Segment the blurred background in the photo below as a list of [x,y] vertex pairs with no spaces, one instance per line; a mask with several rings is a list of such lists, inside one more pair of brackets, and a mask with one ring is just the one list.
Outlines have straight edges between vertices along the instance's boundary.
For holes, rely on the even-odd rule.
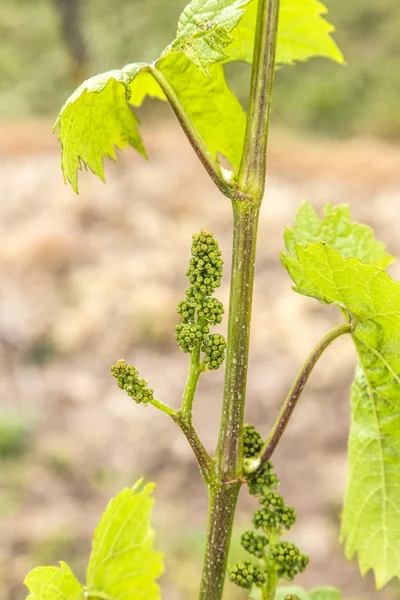
[[[27,572],[37,565],[68,561],[78,576],[83,577],[92,531],[110,497],[142,476],[157,481],[155,516],[158,546],[166,555],[166,573],[161,582],[165,600],[195,599],[203,550],[207,497],[197,467],[180,431],[154,408],[137,406],[115,386],[108,367],[122,356],[137,366],[162,400],[178,407],[187,372],[187,360],[174,343],[177,303],[183,298],[192,234],[204,226],[215,233],[224,252],[226,278],[218,296],[227,306],[230,259],[231,213],[228,201],[215,190],[166,106],[149,101],[140,111],[149,163],[129,149],[106,166],[107,186],[86,172],[81,175],[79,197],[62,181],[59,144],[50,131],[59,108],[75,87],[89,75],[135,61],[153,59],[172,38],[184,0],[0,0],[0,600],[18,600],[26,595],[22,582]],[[400,254],[397,220],[400,200],[400,6],[397,0],[327,0],[331,21],[338,27],[336,38],[349,65],[345,68],[320,60],[278,71],[272,122],[267,196],[261,216],[246,420],[267,433],[297,371],[313,344],[340,319],[336,311],[295,294],[279,260],[284,225],[290,225],[301,201],[307,198],[321,213],[324,203],[351,202],[353,217],[373,226],[392,254]],[[325,584],[341,587],[347,599],[400,599],[400,585],[393,583],[377,594],[371,574],[361,580],[355,560],[347,564],[338,541],[340,508],[345,487],[350,385],[356,360],[350,342],[341,338],[324,356],[313,375],[274,460],[287,500],[299,513],[292,537],[310,557],[310,567],[298,581],[308,587]],[[202,376],[195,408],[197,429],[211,453],[215,447],[221,404],[223,372],[212,372]],[[239,534],[246,528],[257,505],[242,491],[232,550],[232,561],[240,557]],[[238,64],[229,68],[228,79],[245,103],[250,67]],[[224,597],[235,600],[247,597],[229,583]],[[399,265],[393,265],[391,273],[400,278]]]

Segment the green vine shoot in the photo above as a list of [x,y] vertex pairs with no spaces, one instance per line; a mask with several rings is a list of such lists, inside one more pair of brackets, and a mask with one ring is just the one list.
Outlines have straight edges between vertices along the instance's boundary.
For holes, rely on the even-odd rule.
[[[168,103],[210,179],[232,206],[233,220],[229,307],[224,307],[214,294],[222,283],[223,260],[218,241],[202,222],[192,240],[187,289],[177,307],[176,343],[188,359],[188,374],[180,405],[176,399],[159,399],[137,368],[116,357],[111,372],[120,388],[136,403],[162,411],[182,432],[192,449],[205,483],[209,504],[205,550],[198,600],[221,600],[226,580],[245,589],[252,600],[338,600],[340,591],[328,587],[307,592],[298,586],[284,587],[306,569],[309,560],[306,551],[285,538],[296,521],[296,512],[277,491],[280,482],[270,460],[284,435],[312,371],[326,349],[344,335],[352,339],[358,362],[351,394],[351,422],[348,456],[348,479],[341,516],[341,539],[347,559],[357,556],[362,576],[372,569],[378,589],[400,575],[399,489],[400,485],[400,286],[385,270],[393,259],[369,227],[352,221],[347,205],[326,206],[322,219],[307,202],[300,205],[292,227],[285,230],[281,263],[294,283],[294,290],[323,304],[337,306],[340,323],[319,341],[304,361],[277,415],[273,415],[265,400],[265,411],[271,414],[272,429],[262,434],[244,421],[258,225],[261,203],[268,203],[267,150],[274,79],[282,69],[317,56],[334,61],[343,69],[344,59],[332,36],[334,28],[328,21],[325,6],[317,0],[191,0],[179,17],[176,37],[152,63],[134,63],[87,79],[65,102],[54,125],[61,143],[63,178],[78,192],[78,172],[85,167],[104,180],[104,158],[116,159],[116,151],[130,146],[147,156],[135,111],[147,96]],[[154,535],[151,527],[152,485],[139,482],[132,488],[127,487],[110,502],[95,532],[85,582],[81,584],[65,562],[58,567],[37,567],[26,576],[30,600],[124,600],[128,598],[159,599],[163,557],[154,550]],[[224,368],[219,435],[212,450],[205,447],[192,423],[199,377],[212,377],[215,370]],[[228,566],[228,557],[238,495],[242,488],[259,502],[252,519],[253,527],[243,533],[240,541],[247,558]],[[226,82],[224,68],[230,62],[246,61],[252,69],[247,113]],[[227,325],[227,340],[217,330],[224,317]]]

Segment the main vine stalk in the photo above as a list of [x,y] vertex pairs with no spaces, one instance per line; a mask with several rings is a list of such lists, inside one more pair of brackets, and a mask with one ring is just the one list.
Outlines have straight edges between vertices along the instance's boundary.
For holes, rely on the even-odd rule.
[[233,246],[228,327],[228,336],[223,405],[219,438],[216,456],[217,477],[209,487],[209,513],[207,537],[199,600],[220,600],[222,596],[233,522],[237,500],[243,477],[242,439],[248,363],[254,272],[259,211],[265,187],[266,159],[270,109],[273,87],[279,8],[279,0],[259,0],[258,9],[248,113],[245,140],[237,187],[239,194],[232,199],[234,221],[233,232]]

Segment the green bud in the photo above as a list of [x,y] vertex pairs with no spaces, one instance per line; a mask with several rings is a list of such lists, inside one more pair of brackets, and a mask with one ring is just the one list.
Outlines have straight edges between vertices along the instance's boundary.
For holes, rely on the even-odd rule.
[[250,475],[248,478],[248,489],[250,494],[254,496],[262,496],[272,490],[276,489],[279,485],[279,481],[277,475],[272,471],[273,467],[272,462],[267,462],[263,469],[252,476]]
[[225,359],[225,355],[226,343],[225,339],[222,335],[218,334],[212,334],[205,338],[201,348],[205,355],[203,362],[206,366],[206,370],[215,370],[219,368]]
[[254,426],[250,425],[245,425],[243,432],[243,458],[251,458],[258,455],[261,450],[263,446],[263,441],[260,433],[256,430]]
[[257,557],[257,558],[261,558],[264,554],[264,550],[268,544],[268,538],[262,535],[258,535],[252,531],[246,531],[241,537],[241,544],[244,549],[249,553]]
[[271,492],[260,499],[260,503],[263,504],[263,508],[255,512],[253,522],[256,528],[260,528],[267,532],[272,531],[280,531],[283,529],[289,529],[294,523],[296,519],[296,513],[292,507],[287,507],[284,502],[282,496],[276,493]]
[[194,295],[198,294],[204,297],[211,296],[216,288],[220,286],[222,277],[222,267],[223,263],[219,246],[213,235],[209,232],[205,230],[201,230],[200,234],[193,235],[192,248],[192,257],[187,275]]
[[199,347],[208,335],[209,331],[208,327],[199,327],[199,325],[181,324],[176,326],[176,330],[175,337],[178,342],[179,346],[183,352],[191,352],[195,348]]
[[307,556],[301,553],[299,549],[294,544],[287,542],[280,542],[273,547],[272,546],[271,553],[272,557],[275,563],[278,576],[290,581],[298,574],[304,571],[307,566],[309,560]]
[[111,366],[111,371],[113,375],[117,380],[118,386],[123,390],[138,403],[146,404],[154,398],[153,390],[147,387],[148,385],[147,380],[139,378],[139,372],[133,365],[127,365],[124,359],[119,359],[116,364]]
[[210,325],[220,324],[222,321],[222,316],[224,313],[224,309],[222,303],[218,299],[214,298],[206,298],[203,302],[196,305],[196,311],[198,315],[199,319],[206,320]]
[[242,588],[250,589],[254,585],[261,587],[266,581],[266,575],[264,571],[260,566],[249,561],[242,561],[244,562],[239,562],[235,565],[228,568],[228,572],[230,581],[235,583]]

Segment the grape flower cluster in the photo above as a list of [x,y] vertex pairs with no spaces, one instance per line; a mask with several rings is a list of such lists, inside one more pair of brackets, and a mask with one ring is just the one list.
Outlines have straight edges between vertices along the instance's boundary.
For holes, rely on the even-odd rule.
[[209,327],[221,323],[224,311],[222,303],[212,295],[217,287],[221,285],[223,263],[219,246],[213,235],[203,228],[200,233],[193,235],[192,242],[190,266],[186,274],[190,284],[186,292],[186,299],[178,304],[177,311],[180,317],[180,323],[176,328],[175,337],[181,350],[187,354],[197,349],[204,353],[202,364],[206,370],[215,370],[219,368],[225,357],[226,343],[224,337],[219,334],[210,334]]
[[127,364],[125,360],[121,359],[117,361],[117,363],[111,366],[112,375],[117,379],[118,386],[122,389],[138,403],[146,404],[154,398],[153,390],[148,387],[148,382],[144,379],[139,377],[139,371],[133,366]]
[[[275,491],[279,485],[279,481],[273,470],[273,465],[269,462],[256,474],[248,476],[247,482],[249,493],[258,498],[261,508],[255,512],[253,519],[253,525],[263,533],[257,533],[251,530],[246,531],[241,538],[241,546],[256,559],[242,561],[228,568],[229,580],[244,588],[250,589],[254,586],[261,588],[261,597],[263,597],[263,586],[268,583],[270,577],[291,581],[296,575],[305,570],[308,563],[308,557],[299,550],[294,544],[280,540],[281,535],[293,525],[296,519],[295,509],[286,505],[282,496]],[[263,443],[262,438],[258,431],[251,425],[245,425],[243,436],[243,457],[249,459],[258,457],[262,449]],[[298,600],[296,597],[289,600]]]

